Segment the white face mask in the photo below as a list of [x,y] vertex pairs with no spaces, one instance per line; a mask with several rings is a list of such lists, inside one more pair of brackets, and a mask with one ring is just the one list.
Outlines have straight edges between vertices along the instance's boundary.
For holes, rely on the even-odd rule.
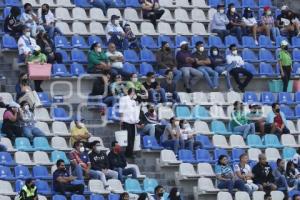
[[234,8],[233,6],[230,10],[231,12],[235,12],[236,10],[235,6]]
[[233,50],[232,53],[233,55],[237,55],[238,54],[237,50]]
[[96,146],[96,151],[99,152],[101,151],[101,146]]
[[132,82],[137,82],[138,80],[138,78],[132,78]]
[[84,147],[80,147],[79,151],[82,153],[86,150],[85,149]]
[[176,196],[179,197],[180,196],[180,192],[176,192]]
[[29,38],[31,35],[31,33],[30,32],[26,32],[25,35],[25,36]]
[[175,124],[177,126],[179,126],[179,121],[176,121]]
[[155,82],[155,78],[152,78],[151,81],[151,83],[154,83]]
[[226,11],[223,9],[219,10],[220,13],[222,14]]
[[24,110],[28,111],[29,109],[29,105],[25,105],[24,108]]
[[98,47],[100,48],[97,48],[97,52],[100,52],[98,53],[102,52],[102,48]]
[[217,56],[218,55],[218,51],[214,51],[212,52],[214,56]]
[[135,94],[130,98],[133,100],[135,100],[137,97],[137,95]]
[[119,24],[119,20],[116,19],[115,22],[115,24],[119,25],[117,24]]
[[199,47],[199,51],[202,52],[204,51],[204,47]]

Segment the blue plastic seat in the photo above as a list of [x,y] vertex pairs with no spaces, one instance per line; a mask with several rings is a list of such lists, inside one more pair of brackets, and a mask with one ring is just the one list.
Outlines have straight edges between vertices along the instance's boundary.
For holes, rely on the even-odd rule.
[[41,102],[44,107],[50,107],[52,103],[52,102],[47,93],[45,92],[38,92],[38,96]]
[[249,62],[257,62],[259,61],[257,55],[250,49],[247,48],[243,49],[242,53],[242,57],[244,61]]
[[88,37],[88,45],[91,46],[95,43],[96,43],[96,42],[101,44],[101,47],[105,49],[106,47],[107,49],[107,46],[105,42],[98,36],[94,35],[92,35]]
[[29,139],[25,137],[18,137],[17,139],[16,137],[15,144],[15,148],[19,151],[34,151],[37,150],[33,148],[30,143]]
[[287,92],[282,92],[278,93],[278,103],[281,104],[293,104],[293,101],[291,93]]
[[262,8],[266,6],[273,7],[272,5],[272,1],[270,0],[260,0],[258,1],[258,5],[261,9]]
[[140,8],[141,6],[138,0],[126,0],[125,3],[126,8],[127,7]]
[[14,49],[18,48],[17,43],[14,37],[11,36],[7,34],[5,34],[2,39],[2,46],[3,48]]
[[23,180],[30,178],[31,176],[31,175],[28,168],[27,167],[22,165],[19,165],[15,167],[14,170],[15,175],[16,179],[25,179]]
[[300,117],[300,105],[298,104],[295,108],[295,116],[298,120]]
[[279,141],[277,136],[273,134],[266,134],[263,138],[263,142],[266,147],[275,148],[280,148],[284,147],[280,144],[280,141]]
[[217,7],[217,6],[220,2],[220,0],[208,0],[208,5],[212,7]]
[[89,2],[89,0],[75,0],[73,1],[76,6],[78,7],[87,8],[91,8],[92,6]]
[[65,152],[61,151],[60,151],[54,150],[56,151],[52,151],[51,154],[51,162],[56,163],[56,161],[60,159],[64,160],[65,164],[68,165],[70,164],[69,160],[66,155]]
[[36,180],[36,185],[38,194],[47,195],[51,195],[52,193],[51,189],[46,181],[40,180]]
[[273,46],[271,39],[268,37],[264,35],[260,35],[259,38],[259,46],[262,48],[274,48],[274,44]]
[[201,135],[197,135],[196,137],[196,141],[201,143],[201,148],[208,149],[213,149],[214,147],[208,137],[209,136],[203,135],[199,134]]
[[242,39],[242,44],[243,48],[257,48],[257,45],[256,45],[253,37],[249,36],[243,36]]
[[0,16],[0,19],[5,20],[8,15],[10,14],[11,8],[12,7],[5,7],[3,11],[2,16]]
[[67,70],[65,65],[63,64],[53,64],[52,67],[52,76],[61,77],[69,77],[70,75],[70,74]]
[[5,0],[4,5],[7,6],[14,6],[21,7],[22,5],[21,1],[19,0]]
[[69,49],[71,48],[71,46],[68,41],[66,37],[65,36],[57,35],[56,35],[54,39],[54,43],[56,48],[60,48]]
[[102,195],[96,194],[91,194],[90,196],[90,200],[105,200],[105,199]]
[[136,52],[133,50],[125,50],[124,53],[124,58],[125,62],[129,62],[136,63],[140,61],[138,56]]
[[80,76],[86,74],[86,70],[85,72],[83,65],[78,63],[75,63],[71,64],[71,66],[70,71],[72,76]]
[[177,48],[180,48],[180,43],[184,41],[189,41],[187,37],[185,36],[180,35],[176,35],[175,38],[175,43]]
[[158,38],[158,44],[159,48],[160,48],[163,41],[168,42],[170,47],[171,48],[175,48],[175,45],[173,40],[168,36],[164,35],[160,35]]
[[36,150],[45,151],[53,151],[54,149],[50,146],[46,137],[35,137],[33,141],[33,146]]
[[295,103],[299,104],[300,102],[300,92],[295,92],[294,96],[295,98]]
[[156,62],[156,57],[151,50],[146,49],[142,49],[140,53],[140,58],[141,56],[140,61],[143,62],[148,62],[153,63],[151,62]]
[[0,165],[11,166],[17,165],[16,164],[12,157],[11,158],[11,154],[7,152],[0,152]]
[[294,51],[292,53],[293,61],[299,62],[300,60],[300,49],[296,49],[298,48],[292,50]]
[[16,180],[15,187],[15,192],[19,193],[24,185],[25,185],[25,181],[23,180]]
[[73,194],[71,197],[71,200],[86,200],[84,196],[82,195]]
[[150,178],[145,178],[143,182],[144,190],[145,192],[150,193],[154,193],[154,190],[157,185],[158,187],[158,181],[156,179]]
[[140,40],[141,40],[141,44],[142,48],[156,49],[158,48],[157,41],[155,41],[155,40],[152,36],[144,35],[143,35]]
[[196,152],[196,158],[197,162],[206,163],[214,163],[214,161],[211,156],[208,150],[204,149],[197,149]]
[[212,132],[216,133],[214,134],[229,135],[233,133],[231,132],[229,132],[226,127],[224,123],[222,121],[214,120],[211,123],[211,128]]
[[204,40],[203,36],[195,35],[193,35],[191,39],[191,46],[193,49],[196,45],[196,44],[198,41],[202,41],[205,45],[203,46],[207,47],[207,44],[205,44],[205,40]]
[[300,48],[300,38],[296,36],[292,37],[292,44],[291,44],[293,48]]
[[233,150],[232,148],[232,161],[234,162],[238,162],[240,160],[240,156],[245,153],[245,150],[243,149],[238,148],[234,148]]
[[71,61],[69,56],[67,52],[63,50],[59,49],[57,49],[56,52],[61,54],[63,59],[63,63],[70,63]]
[[52,200],[67,200],[67,198],[63,195],[54,195],[52,198]]
[[259,67],[260,75],[262,76],[268,76],[270,77],[275,76],[275,73],[271,64],[262,62],[262,64],[261,62]]
[[179,105],[175,107],[175,114],[177,118],[182,119],[191,119],[192,116],[189,106],[183,105]]
[[272,93],[273,92],[262,92],[260,96],[260,99],[261,103],[269,105],[273,104],[275,102],[274,97]]
[[44,179],[49,180],[53,178],[51,177],[53,176],[49,175],[47,168],[45,166],[41,166],[37,165],[38,166],[34,166],[33,169],[33,177],[36,179]]
[[237,0],[225,0],[226,4],[224,5],[230,5],[228,4],[233,3],[234,4],[236,8],[241,8],[241,5],[239,1]]
[[139,194],[143,192],[143,191],[140,184],[139,184],[138,180],[130,178],[127,178],[125,182],[125,187],[126,191],[130,193]]
[[123,68],[126,72],[131,73],[137,73],[136,67],[132,64],[127,62],[125,63],[124,64]]
[[259,60],[263,62],[276,62],[276,61],[273,55],[269,50],[262,48],[261,50],[260,48],[259,55]]
[[293,64],[292,75],[295,76],[299,76],[300,74],[300,63],[298,62],[294,62]]
[[72,120],[70,116],[68,116],[68,115],[64,108],[60,107],[56,108],[53,109],[52,118],[58,121],[70,121]]
[[216,36],[209,36],[208,43],[209,43],[209,47],[215,46],[219,48],[225,48],[225,47],[220,37]]
[[258,100],[257,96],[255,92],[253,92],[247,91],[249,92],[245,92],[243,98],[243,102],[251,104],[252,103],[258,102]]
[[253,134],[249,135],[247,137],[247,145],[253,148],[265,148],[265,147],[262,142],[261,138],[257,135]]
[[223,155],[227,156],[228,160],[231,161],[231,158],[228,153],[227,150],[219,148],[216,148],[214,151],[214,157],[215,161],[218,161],[218,158],[222,155]]
[[144,136],[143,139],[143,148],[145,149],[160,150],[164,148],[160,146],[157,142],[156,138],[152,136]]
[[6,180],[10,181],[15,180],[15,178],[12,173],[9,167],[5,166],[0,166],[0,180]]
[[239,41],[238,40],[235,36],[229,35],[225,37],[225,46],[228,47],[233,44],[237,45],[237,47],[240,47]]
[[254,0],[242,0],[242,7],[245,8],[247,7],[252,8],[258,8],[258,7]]
[[283,159],[288,160],[292,160],[294,155],[297,153],[295,148],[289,147],[285,147],[284,146],[282,155]]
[[72,47],[75,48],[79,48],[84,49],[89,48],[89,47],[86,42],[84,38],[82,36],[78,35],[73,35],[71,40],[72,42]]
[[141,63],[140,68],[140,69],[139,71],[141,76],[146,76],[148,72],[154,72],[153,66],[151,64],[145,62]]
[[185,149],[181,149],[180,151],[179,149],[178,155],[178,159],[185,163],[197,163],[197,161],[195,159],[192,151]]
[[280,105],[280,109],[282,113],[283,112],[286,118],[286,119],[291,120],[297,119],[297,116],[296,118],[294,112],[289,106],[285,105]]
[[108,200],[119,200],[120,199],[120,195],[119,194],[115,194],[111,193],[108,195]]
[[117,8],[122,8],[126,7],[125,4],[126,3],[122,0],[116,0],[115,3]]
[[244,67],[244,68],[250,72],[255,76],[258,76],[259,75],[257,70],[253,64],[251,63],[245,62]]
[[194,118],[203,120],[207,119],[211,119],[211,116],[209,111],[203,106],[198,105],[194,107],[192,111]]
[[84,52],[78,49],[72,49],[71,54],[71,58],[72,62],[87,63],[87,58]]

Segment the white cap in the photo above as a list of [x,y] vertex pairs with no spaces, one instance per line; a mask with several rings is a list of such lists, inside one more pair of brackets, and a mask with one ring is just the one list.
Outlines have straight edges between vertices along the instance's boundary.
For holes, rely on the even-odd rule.
[[10,101],[9,107],[10,107],[13,108],[11,107],[20,108],[20,105],[17,103],[13,101],[11,103]]
[[284,40],[282,41],[281,42],[281,46],[287,46],[288,44],[289,43],[285,40]]
[[189,43],[187,41],[183,41],[180,43],[180,47],[187,44]]
[[287,5],[283,5],[281,8],[281,10],[287,10],[288,8],[288,6]]
[[36,45],[34,49],[36,51],[40,51],[41,49],[42,48],[38,45]]

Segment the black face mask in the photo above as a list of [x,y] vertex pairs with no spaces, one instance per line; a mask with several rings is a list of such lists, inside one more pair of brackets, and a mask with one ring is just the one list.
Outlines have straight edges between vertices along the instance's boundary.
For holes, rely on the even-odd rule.
[[169,47],[165,47],[165,51],[170,51],[172,49]]
[[163,194],[165,193],[162,192],[158,193],[159,198],[160,197],[163,197]]
[[283,48],[284,50],[288,50],[288,46],[284,46]]
[[48,10],[46,9],[42,9],[42,14],[44,14],[44,15],[48,13]]
[[149,109],[150,114],[151,113],[154,113],[154,109]]
[[27,14],[31,12],[31,9],[27,9],[26,8],[25,13],[27,13]]
[[279,109],[275,109],[276,114],[277,113],[280,113],[280,109],[278,108]]
[[22,81],[22,84],[28,84],[29,80],[30,79],[22,79],[21,83]]
[[39,51],[35,51],[32,53],[36,56],[37,56],[41,53]]
[[32,184],[31,186],[32,190],[35,186],[35,184]]
[[188,51],[186,50],[188,50],[188,46],[184,46],[183,49],[184,50]]

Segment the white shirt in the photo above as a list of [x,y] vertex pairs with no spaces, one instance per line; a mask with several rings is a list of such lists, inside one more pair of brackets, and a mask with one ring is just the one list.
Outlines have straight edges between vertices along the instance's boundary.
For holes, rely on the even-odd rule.
[[33,20],[32,15],[36,16],[36,14],[32,12],[32,14],[28,14],[24,12],[21,14],[20,20],[21,22],[29,27],[36,25],[36,22]]
[[247,175],[251,172],[251,168],[247,163],[244,168],[241,168],[240,164],[236,164],[235,166],[234,164],[234,172],[240,172],[245,175]]
[[111,37],[112,36],[107,33],[111,32],[119,32],[124,33],[123,28],[119,25],[115,25],[110,22],[107,24],[107,25],[105,30],[106,34],[107,41],[109,41]]
[[[45,14],[46,24],[46,25],[50,25],[50,24],[55,22],[55,19],[53,13],[49,10],[47,14],[46,16]],[[40,9],[38,14],[39,18],[39,22],[42,24],[45,22],[43,22],[41,10]]]
[[226,56],[227,65],[228,64],[232,64],[230,63],[236,62],[236,66],[234,67],[242,67],[244,64],[244,62],[241,56],[237,55],[230,54]]
[[254,17],[250,18],[246,18],[244,17],[242,18],[243,22],[247,25],[245,26],[253,26],[257,24],[257,22],[255,18]]
[[140,107],[135,100],[132,100],[129,95],[127,95],[122,97],[121,97],[119,101],[119,111],[122,115],[123,113],[122,121],[129,124],[135,124],[139,122],[140,111]]
[[19,38],[18,43],[18,47],[19,55],[26,54],[30,52],[33,52],[34,48],[35,50],[36,44],[36,40],[33,38],[32,37],[28,38],[25,36],[23,35]]
[[[107,50],[106,55],[110,60],[110,57],[117,56],[122,56],[123,58],[123,54],[121,52],[117,51],[112,52],[108,51]],[[123,62],[118,61],[112,62],[111,60],[111,66],[114,68],[122,69],[123,67]]]

